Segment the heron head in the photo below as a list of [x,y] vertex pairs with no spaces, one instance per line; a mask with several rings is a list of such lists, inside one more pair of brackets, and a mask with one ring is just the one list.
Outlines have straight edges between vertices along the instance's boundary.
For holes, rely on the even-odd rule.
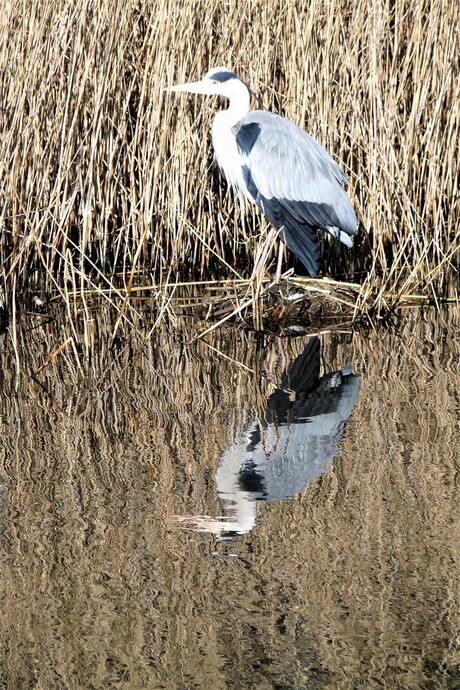
[[201,81],[170,86],[166,91],[183,91],[205,95],[217,95],[230,97],[235,93],[235,89],[241,89],[241,85],[247,88],[235,73],[224,67],[216,67],[209,70]]

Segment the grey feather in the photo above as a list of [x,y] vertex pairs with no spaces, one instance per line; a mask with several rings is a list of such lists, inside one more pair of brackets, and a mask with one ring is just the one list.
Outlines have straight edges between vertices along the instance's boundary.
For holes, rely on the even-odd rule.
[[239,79],[235,73],[229,70],[223,69],[221,71],[217,71],[212,74],[212,79],[221,83],[223,83],[226,81],[233,79]]
[[236,143],[239,151],[242,156],[249,156],[260,134],[261,128],[259,123],[251,123],[240,126],[236,134]]
[[241,161],[247,196],[259,206],[273,225],[281,231],[288,246],[303,262],[312,276],[317,274],[319,260],[317,229],[323,229],[350,247],[351,243],[349,236],[357,233],[357,219],[350,201],[346,193],[347,178],[329,154],[308,134],[291,122],[273,113],[258,110],[250,112],[241,119],[233,129]]

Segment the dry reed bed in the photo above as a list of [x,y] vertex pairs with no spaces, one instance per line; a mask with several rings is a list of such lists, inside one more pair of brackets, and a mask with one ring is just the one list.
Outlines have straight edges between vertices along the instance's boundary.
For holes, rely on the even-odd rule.
[[364,292],[444,294],[453,264],[458,261],[459,231],[458,167],[460,132],[460,107],[458,6],[447,0],[395,1],[312,2],[306,10],[304,2],[177,2],[104,0],[100,3],[35,0],[29,3],[7,2],[0,11],[0,162],[1,282],[4,299],[10,304],[22,289],[34,286],[69,299],[68,292],[107,287],[115,270],[120,270],[129,289],[137,281],[137,271],[153,276],[156,285],[197,277],[249,275],[265,224],[254,210],[243,212],[226,192],[212,163],[208,132],[216,102],[165,97],[161,89],[169,83],[199,77],[210,65],[223,64],[233,67],[262,95],[265,106],[287,116],[315,135],[341,161],[350,178],[352,195],[363,229],[353,252],[337,263],[337,250],[325,247],[324,272],[346,280],[354,275],[365,287]]

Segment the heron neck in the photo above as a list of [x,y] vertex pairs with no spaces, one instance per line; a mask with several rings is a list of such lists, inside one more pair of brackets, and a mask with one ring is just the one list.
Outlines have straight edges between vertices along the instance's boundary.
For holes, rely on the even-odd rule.
[[218,113],[220,123],[230,128],[236,125],[250,110],[250,96],[246,87],[242,83],[241,86],[242,86],[234,96],[230,97],[229,106],[226,110],[223,110]]

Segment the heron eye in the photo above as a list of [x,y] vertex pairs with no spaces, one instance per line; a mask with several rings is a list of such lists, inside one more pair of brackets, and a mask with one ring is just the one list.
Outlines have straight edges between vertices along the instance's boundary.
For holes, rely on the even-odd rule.
[[215,86],[216,85],[219,83],[218,80],[212,80],[212,82]]

